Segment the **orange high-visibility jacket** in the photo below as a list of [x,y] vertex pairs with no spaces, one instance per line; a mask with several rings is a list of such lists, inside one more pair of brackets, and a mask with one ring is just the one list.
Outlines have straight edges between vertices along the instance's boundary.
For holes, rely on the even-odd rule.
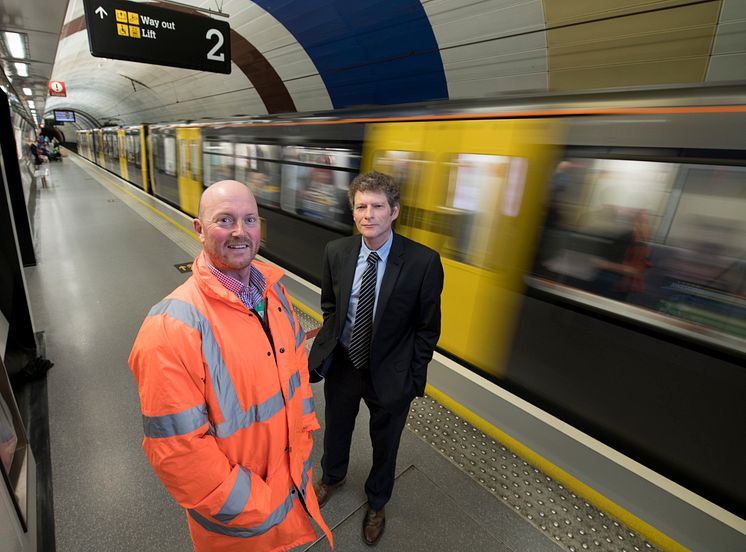
[[309,513],[331,540],[332,536],[321,515],[313,488],[311,464],[312,432],[318,428],[308,376],[304,334],[280,281],[282,270],[254,261],[266,279],[265,318],[271,333],[270,341],[258,317],[213,276],[202,253],[194,262],[192,277],[149,311],[135,342],[128,362],[138,384],[145,435],[142,445],[152,466],[175,500],[187,510],[189,528],[196,551],[283,551],[316,538]]

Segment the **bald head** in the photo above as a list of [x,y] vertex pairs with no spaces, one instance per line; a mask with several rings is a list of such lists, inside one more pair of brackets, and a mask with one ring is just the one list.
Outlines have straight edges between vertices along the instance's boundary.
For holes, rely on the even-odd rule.
[[257,204],[252,192],[245,184],[234,180],[225,180],[217,182],[206,189],[200,199],[198,219],[194,219],[194,227],[199,236],[206,254],[213,266],[247,284],[251,264],[259,248],[261,230]]
[[253,194],[248,186],[236,180],[224,180],[216,182],[204,190],[200,199],[198,214],[199,220],[204,220],[204,216],[205,210],[210,208],[216,202],[231,197],[237,198],[243,196],[251,197],[251,200],[255,201]]

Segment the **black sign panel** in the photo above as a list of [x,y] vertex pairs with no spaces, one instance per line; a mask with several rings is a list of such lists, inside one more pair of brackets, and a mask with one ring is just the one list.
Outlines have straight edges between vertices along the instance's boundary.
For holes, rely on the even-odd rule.
[[182,263],[174,265],[180,273],[184,274],[193,272],[192,271],[192,266],[193,262],[189,260],[189,262]]
[[201,16],[123,0],[83,0],[91,55],[98,57],[103,57],[229,74],[231,70],[230,43],[230,27],[227,22]]

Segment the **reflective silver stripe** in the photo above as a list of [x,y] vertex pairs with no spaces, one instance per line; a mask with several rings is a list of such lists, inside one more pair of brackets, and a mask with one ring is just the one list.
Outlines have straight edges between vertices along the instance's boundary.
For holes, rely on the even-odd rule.
[[156,305],[149,311],[149,316],[165,314],[200,332],[202,343],[202,353],[207,365],[220,410],[224,418],[224,422],[211,428],[211,433],[220,438],[225,438],[257,421],[266,421],[282,410],[284,403],[281,392],[271,397],[260,405],[253,405],[246,412],[241,408],[236,391],[209,322],[195,306],[179,299],[167,298]]
[[215,433],[217,437],[224,438],[229,437],[241,429],[250,427],[254,422],[266,422],[283,409],[285,404],[282,391],[278,391],[277,393],[259,405],[253,405],[247,410],[241,412],[237,417],[228,418],[221,424],[215,425]]
[[159,416],[147,416],[143,415],[143,427],[145,436],[152,438],[164,438],[187,434],[195,431],[208,422],[207,409],[206,404],[202,404],[177,413]]
[[202,353],[207,364],[212,382],[220,408],[224,418],[236,417],[241,411],[237,395],[210,324],[204,316],[194,305],[175,298],[166,298],[151,309],[149,316],[160,314],[165,314],[182,322],[200,333],[202,340]]
[[251,476],[246,468],[240,467],[239,473],[228,498],[215,518],[223,523],[228,523],[243,511],[251,495]]
[[301,484],[301,490],[305,493],[306,486],[308,485],[309,477],[309,471],[311,467],[312,463],[312,459],[309,452],[309,456],[305,462],[304,462],[302,479]]
[[302,414],[306,415],[307,414],[313,413],[315,409],[315,406],[313,397],[303,399],[303,405]]
[[302,344],[304,339],[305,339],[305,333],[303,329],[302,329],[299,324],[299,328],[297,333],[296,334],[296,349],[298,349],[301,345]]
[[294,395],[296,390],[300,387],[300,374],[298,370],[288,379],[288,400],[292,399]]
[[296,328],[292,308],[288,302],[287,298],[278,282],[272,287],[278,296],[283,306],[285,314],[289,321],[296,340],[296,350],[301,345],[305,337],[305,333],[299,323],[297,330]]
[[291,492],[279,507],[260,524],[254,527],[226,527],[213,522],[209,520],[194,510],[188,510],[190,516],[200,525],[208,531],[236,538],[249,538],[261,535],[283,522],[293,506],[293,501],[297,499],[297,493]]

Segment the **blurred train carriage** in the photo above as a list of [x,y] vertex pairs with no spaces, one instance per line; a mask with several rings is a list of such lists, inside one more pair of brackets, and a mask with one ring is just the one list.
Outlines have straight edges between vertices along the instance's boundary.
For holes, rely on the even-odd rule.
[[402,185],[401,211],[396,230],[441,252],[446,276],[440,351],[650,466],[735,511],[746,512],[746,485],[739,460],[745,453],[741,425],[746,416],[746,251],[746,87],[718,87],[539,97],[529,99],[463,102],[203,123],[158,125],[81,131],[81,154],[192,216],[204,186],[229,177],[248,183],[254,189],[264,222],[262,253],[318,284],[324,244],[353,231],[346,191],[358,172],[374,169],[393,175]]

